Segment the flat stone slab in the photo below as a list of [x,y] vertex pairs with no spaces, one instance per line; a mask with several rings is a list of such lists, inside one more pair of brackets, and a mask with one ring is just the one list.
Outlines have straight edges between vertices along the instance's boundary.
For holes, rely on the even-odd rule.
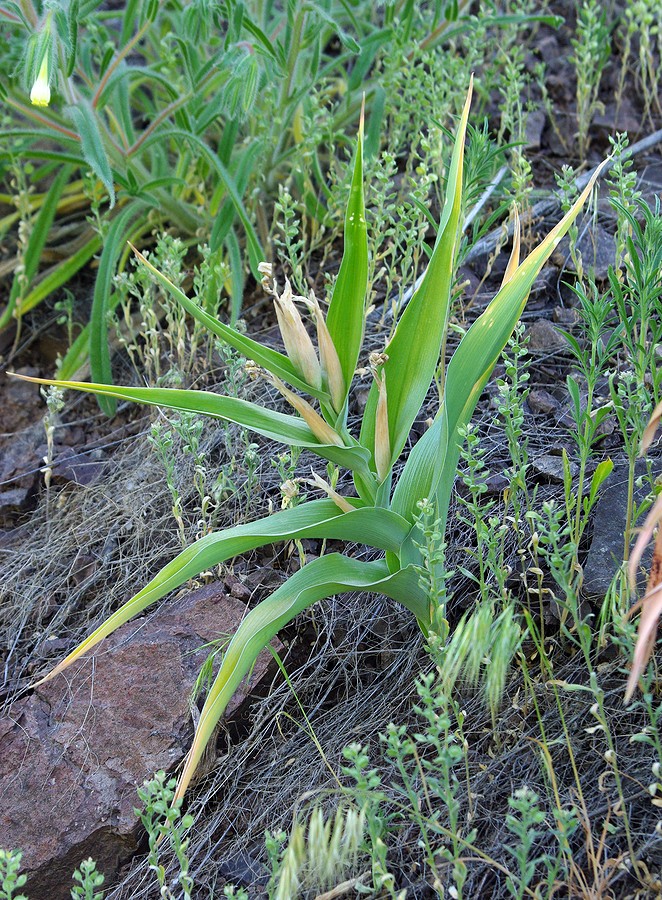
[[[582,589],[585,596],[604,598],[618,569],[622,563],[624,551],[624,535],[627,513],[627,504],[628,466],[616,466],[602,488],[595,510],[592,541],[584,567],[584,578]],[[634,499],[635,504],[641,504],[648,493],[648,488],[638,488],[635,484]],[[635,464],[635,477],[643,475],[646,469],[644,460],[638,460]],[[648,570],[653,548],[649,547],[642,558],[642,567]],[[638,593],[645,588],[646,578],[640,578]],[[643,518],[638,524],[643,524]],[[656,463],[656,470],[660,463]]]
[[[208,642],[233,634],[245,614],[246,605],[217,584],[200,588],[181,599],[169,602],[150,616],[129,622],[95,648],[95,653],[17,703],[0,723],[0,847],[23,850],[22,866],[29,878],[24,892],[33,900],[67,900],[73,871],[88,855],[94,857],[109,886],[120,866],[137,851],[140,831],[133,809],[139,802],[135,789],[160,768],[171,772],[182,762],[191,743],[193,728],[189,698],[198,673],[210,650]],[[227,709],[226,718],[237,717],[259,683],[267,684],[273,660],[267,649],[260,655],[248,685],[244,684]]]

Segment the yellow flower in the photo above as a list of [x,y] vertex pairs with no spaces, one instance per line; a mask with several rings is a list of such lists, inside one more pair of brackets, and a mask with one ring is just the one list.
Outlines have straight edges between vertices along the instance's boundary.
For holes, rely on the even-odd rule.
[[48,60],[48,52],[43,57],[37,78],[34,83],[30,93],[31,104],[42,107],[47,107],[50,102],[51,93],[49,85]]

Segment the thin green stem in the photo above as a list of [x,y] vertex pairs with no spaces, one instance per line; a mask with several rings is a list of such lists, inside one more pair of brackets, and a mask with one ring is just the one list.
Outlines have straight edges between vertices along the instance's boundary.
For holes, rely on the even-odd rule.
[[35,108],[25,105],[8,94],[5,102],[24,115],[45,126],[60,133],[69,139],[80,142],[80,138],[76,133],[57,123],[51,119],[37,112]]
[[[420,42],[419,47],[420,50],[426,50],[437,42],[443,35],[444,31],[448,28],[450,24],[449,20],[444,20],[441,24],[428,35],[425,39]],[[458,5],[459,12],[462,12],[468,5],[468,0],[462,0]],[[409,55],[410,59],[413,55],[413,51]]]
[[14,23],[20,23],[21,21],[19,17],[15,16],[6,10],[1,8],[0,9],[0,16],[2,16],[10,21]]
[[144,131],[140,137],[127,149],[126,154],[127,159],[134,155],[140,148],[144,142],[165,119],[191,99],[193,95],[190,93],[181,97],[174,101],[165,108],[162,111],[150,124]]
[[152,24],[151,20],[147,19],[146,21],[136,34],[118,54],[106,71],[98,87],[92,100],[92,107],[96,108],[102,93],[111,76],[121,62],[148,31]]

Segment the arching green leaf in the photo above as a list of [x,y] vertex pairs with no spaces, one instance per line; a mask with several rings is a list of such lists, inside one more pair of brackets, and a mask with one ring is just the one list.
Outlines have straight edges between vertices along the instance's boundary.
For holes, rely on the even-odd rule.
[[385,594],[405,604],[418,617],[423,619],[428,615],[427,600],[419,585],[419,575],[413,567],[390,573],[384,561],[364,563],[334,553],[313,561],[297,572],[268,598],[248,613],[235,634],[222,659],[221,666],[202,710],[196,733],[177,787],[176,798],[183,796],[217,723],[234,693],[262,650],[278,631],[298,614],[319,600],[346,591],[367,590]]

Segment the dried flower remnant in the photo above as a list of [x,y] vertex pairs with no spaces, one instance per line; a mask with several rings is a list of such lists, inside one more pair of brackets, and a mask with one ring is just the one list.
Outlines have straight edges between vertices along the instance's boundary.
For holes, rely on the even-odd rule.
[[277,376],[264,375],[299,413],[321,444],[326,445],[333,445],[344,448],[345,443],[337,432],[327,424],[324,420],[306,400],[289,389]]
[[332,406],[336,413],[341,412],[345,397],[345,385],[340,362],[337,351],[330,334],[317,298],[311,293],[307,304],[315,320],[316,326],[322,373],[325,385],[331,396]]
[[325,492],[329,498],[333,500],[338,507],[343,512],[352,512],[355,508],[343,497],[327,482],[312,470],[312,477],[307,483]]
[[372,353],[369,358],[370,368],[378,386],[378,396],[375,417],[375,465],[379,481],[383,482],[391,470],[391,452],[388,413],[388,402],[386,386],[386,373],[383,367],[388,360],[388,356],[384,353]]
[[322,388],[322,370],[313,344],[294,301],[306,299],[294,295],[289,281],[286,277],[283,293],[279,293],[277,284],[272,274],[272,266],[268,263],[261,263],[257,269],[263,275],[262,284],[266,292],[273,296],[275,310],[282,339],[288,357],[306,383],[315,389]]

